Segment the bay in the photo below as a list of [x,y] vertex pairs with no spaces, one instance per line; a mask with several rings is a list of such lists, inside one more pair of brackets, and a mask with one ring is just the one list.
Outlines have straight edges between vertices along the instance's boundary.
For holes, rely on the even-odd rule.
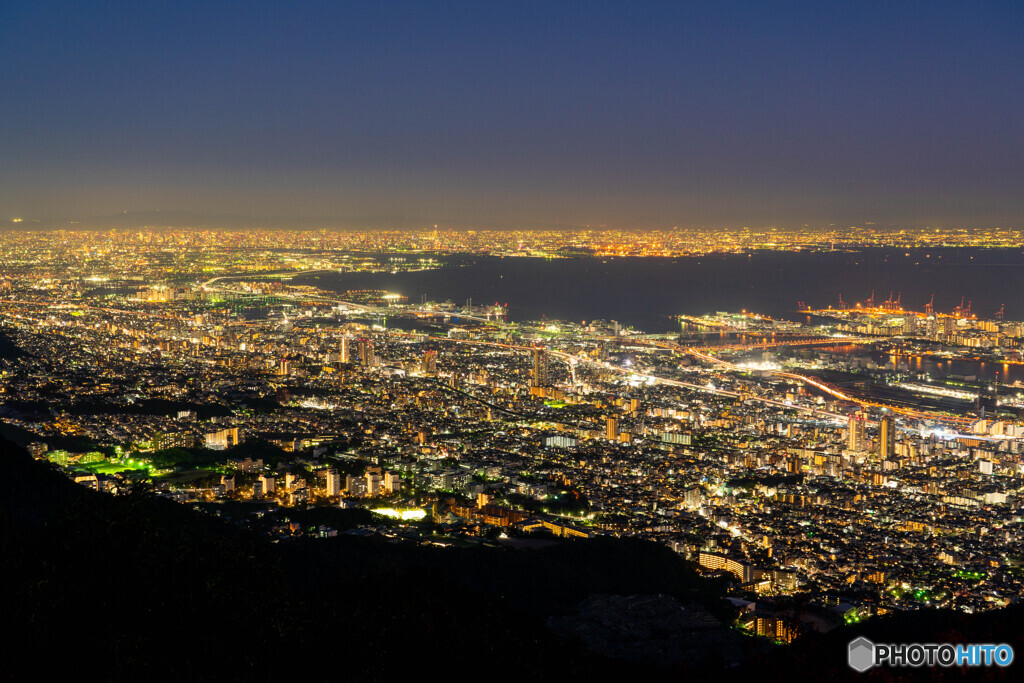
[[1024,249],[941,248],[913,249],[870,248],[857,251],[761,251],[693,257],[663,258],[586,257],[548,258],[462,255],[437,257],[444,265],[436,270],[392,273],[353,272],[308,274],[294,278],[293,283],[313,285],[339,293],[349,290],[380,289],[402,294],[411,302],[449,300],[461,306],[470,298],[475,305],[507,303],[510,320],[559,319],[575,321],[614,320],[647,332],[662,332],[680,329],[671,316],[745,310],[778,317],[792,317],[800,301],[816,309],[838,304],[840,294],[848,304],[868,299],[874,293],[875,303],[900,296],[905,309],[922,310],[934,294],[936,311],[950,311],[962,301],[969,302],[979,317],[990,317],[1005,303],[1005,319],[1024,319]]

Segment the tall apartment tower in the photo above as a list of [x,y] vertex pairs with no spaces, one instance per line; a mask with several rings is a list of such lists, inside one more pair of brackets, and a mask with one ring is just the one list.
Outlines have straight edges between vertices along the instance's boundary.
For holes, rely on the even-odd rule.
[[424,375],[433,377],[437,375],[437,355],[436,351],[427,351],[423,358],[421,366],[421,371]]
[[385,490],[389,493],[398,493],[401,491],[402,485],[400,474],[393,472],[385,472],[383,482]]
[[368,496],[378,496],[381,492],[381,480],[382,480],[380,467],[371,466],[367,468],[365,475],[366,485],[366,491]]
[[364,339],[359,340],[359,360],[364,367],[370,367],[374,365],[374,349],[373,344],[370,340]]
[[260,474],[258,481],[262,492],[265,495],[273,494],[276,489],[276,481],[275,477]]
[[533,351],[533,369],[531,385],[534,387],[542,387],[548,385],[548,360],[546,350],[536,347]]
[[857,413],[849,417],[848,428],[849,433],[848,438],[848,450],[855,452],[860,452],[865,449],[866,435],[866,417],[863,412],[858,411]]
[[895,454],[896,432],[895,424],[893,418],[888,416],[880,419],[879,434],[879,454],[882,459],[889,459]]
[[326,489],[328,497],[336,497],[341,495],[342,483],[341,477],[338,471],[330,468],[327,472],[326,481]]

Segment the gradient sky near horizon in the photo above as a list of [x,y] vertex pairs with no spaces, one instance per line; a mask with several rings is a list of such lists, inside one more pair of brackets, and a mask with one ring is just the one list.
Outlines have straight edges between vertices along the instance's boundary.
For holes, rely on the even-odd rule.
[[8,0],[0,7],[0,218],[56,218],[163,209],[278,217],[321,216],[353,221],[497,225],[591,224],[616,226],[864,224],[1022,226],[1024,205],[1024,4],[1016,2],[367,2],[35,2]]

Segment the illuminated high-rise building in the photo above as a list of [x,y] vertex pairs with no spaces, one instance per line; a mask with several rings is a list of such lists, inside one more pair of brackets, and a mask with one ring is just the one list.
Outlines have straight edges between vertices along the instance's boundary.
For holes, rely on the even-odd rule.
[[385,472],[383,482],[385,491],[392,494],[401,492],[402,483],[400,475],[394,472]]
[[618,439],[619,435],[618,428],[618,421],[616,417],[607,417],[606,434],[607,439],[612,440]]
[[865,449],[866,433],[866,419],[863,413],[858,411],[857,413],[849,417],[848,428],[848,450],[855,452],[860,452]]
[[365,367],[370,367],[374,365],[374,350],[372,342],[367,339],[361,339],[359,342],[359,359],[361,364]]
[[360,476],[349,474],[346,478],[346,491],[349,496],[354,497],[361,497],[366,495],[367,487],[367,482],[365,476]]
[[548,373],[548,360],[546,351],[541,348],[534,348],[533,353],[533,369],[531,385],[534,387],[540,387],[547,386],[549,382]]
[[341,477],[338,471],[330,468],[327,472],[326,481],[326,492],[329,497],[336,497],[340,495],[342,486]]
[[882,418],[879,423],[879,454],[882,459],[889,459],[895,454],[896,432],[895,424],[893,418],[888,416]]
[[422,362],[421,370],[423,375],[434,377],[437,373],[437,355],[436,351],[427,351],[424,356]]
[[262,487],[263,494],[271,494],[275,492],[276,488],[276,480],[274,476],[259,475],[259,482]]
[[378,467],[369,467],[365,473],[366,489],[366,494],[369,496],[375,496],[380,494],[381,490],[381,469]]

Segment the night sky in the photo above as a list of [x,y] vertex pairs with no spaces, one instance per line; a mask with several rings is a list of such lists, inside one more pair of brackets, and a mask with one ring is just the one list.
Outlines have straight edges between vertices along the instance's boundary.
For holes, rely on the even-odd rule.
[[681,226],[704,225],[906,225],[1021,226],[1024,207],[1024,4],[1017,2],[489,2],[38,2],[0,1],[0,218],[55,218],[165,209],[271,217],[333,217],[352,224],[539,225]]

